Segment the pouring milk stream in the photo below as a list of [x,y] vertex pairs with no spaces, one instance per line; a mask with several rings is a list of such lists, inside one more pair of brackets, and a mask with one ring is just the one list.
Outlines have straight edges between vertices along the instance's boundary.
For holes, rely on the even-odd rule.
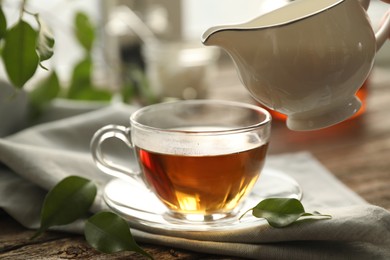
[[354,95],[368,76],[374,63],[375,55],[390,34],[390,14],[385,18],[384,22],[377,32],[373,32],[366,10],[369,4],[369,0],[360,1],[354,0],[298,0],[242,24],[212,27],[205,32],[202,37],[202,44],[220,46],[230,55],[234,62],[241,81],[255,99],[269,108],[287,115],[287,126],[293,130],[312,130],[331,126],[348,118],[360,109],[361,101]]

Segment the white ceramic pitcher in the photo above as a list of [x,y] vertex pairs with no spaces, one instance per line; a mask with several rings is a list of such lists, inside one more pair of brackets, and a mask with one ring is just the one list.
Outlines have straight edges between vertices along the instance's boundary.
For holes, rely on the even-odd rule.
[[359,110],[361,104],[355,94],[367,77],[373,65],[376,52],[383,45],[390,33],[390,15],[387,16],[380,29],[374,33],[365,10],[368,8],[369,0],[360,3],[356,0],[298,0],[258,17],[248,22],[236,25],[219,26],[208,29],[202,36],[202,44],[219,46],[229,53],[235,64],[240,78],[242,82],[254,98],[269,108],[287,115],[287,126],[293,130],[311,130],[326,127],[345,120]]

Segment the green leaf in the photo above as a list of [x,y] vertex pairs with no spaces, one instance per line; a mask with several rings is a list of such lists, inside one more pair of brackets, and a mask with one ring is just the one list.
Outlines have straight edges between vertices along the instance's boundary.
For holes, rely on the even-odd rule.
[[0,6],[0,40],[4,37],[7,31],[7,23],[6,18],[2,9],[2,6]]
[[111,100],[112,94],[111,92],[105,90],[97,89],[93,88],[93,86],[89,86],[91,87],[83,89],[82,90],[77,92],[77,95],[73,96],[73,99],[80,100],[84,100],[103,101],[107,101]]
[[135,87],[132,83],[128,82],[129,83],[124,84],[121,89],[121,93],[122,101],[125,103],[130,103],[131,101],[134,97],[135,93],[134,89]]
[[75,29],[76,37],[82,46],[89,52],[93,49],[92,48],[95,38],[95,29],[89,18],[85,13],[79,12],[77,12],[75,18]]
[[74,66],[71,83],[68,92],[67,97],[71,99],[73,99],[77,98],[78,93],[84,90],[84,89],[88,89],[92,87],[91,79],[92,63],[91,59],[88,55],[87,57]]
[[30,25],[22,20],[20,20],[17,24],[8,31],[5,37],[5,42],[2,54],[5,67],[10,80],[16,87],[22,87],[34,74],[37,68],[39,61],[38,53],[36,53],[37,33]]
[[50,76],[39,82],[35,86],[31,91],[27,92],[31,106],[30,113],[30,118],[33,120],[37,119],[41,114],[45,108],[48,103],[59,95],[61,88],[59,80],[55,71],[53,71]]
[[36,19],[39,26],[39,32],[38,36],[37,49],[40,59],[41,62],[47,60],[52,57],[53,53],[54,55],[53,49],[55,42],[54,38],[52,34],[51,30],[43,20],[37,14]]
[[252,215],[258,218],[263,218],[267,220],[269,224],[273,227],[279,228],[288,226],[296,221],[302,217],[307,217],[306,219],[311,217],[330,218],[331,216],[327,215],[323,215],[317,212],[311,213],[305,212],[304,208],[300,201],[296,199],[292,198],[271,198],[263,200],[259,203],[253,208],[246,212],[252,210]]
[[136,83],[137,84],[140,98],[147,104],[152,104],[158,102],[156,95],[153,92],[150,87],[148,79],[146,75],[139,66],[132,66],[129,71],[130,76]]
[[93,247],[99,251],[106,253],[112,253],[124,251],[133,251],[141,254],[151,259],[153,259],[151,255],[150,255],[138,246],[131,234],[130,229],[126,221],[117,215],[111,212],[101,212],[96,214],[87,220],[84,231],[87,242]]
[[71,99],[80,100],[92,100],[107,101],[111,99],[112,93],[106,90],[100,89],[96,89],[93,84],[91,80],[92,68],[93,65],[90,56],[87,56],[75,66],[73,71],[71,83],[68,90],[67,98]]
[[29,92],[29,95],[31,103],[35,106],[41,106],[49,102],[53,99],[57,97],[61,89],[59,80],[57,75],[55,71],[53,71],[48,78],[45,79],[38,83],[33,90]]
[[255,208],[254,206],[252,213],[255,217],[268,219],[267,220],[272,227],[280,227],[287,226],[296,221],[300,217],[303,212],[304,214],[304,209],[302,205],[299,200],[295,199],[286,199],[272,198],[261,201]]
[[94,200],[98,189],[94,183],[84,178],[76,176],[71,176],[64,179],[60,182],[46,195],[41,213],[41,225],[34,237],[36,237],[45,231],[50,227],[58,225],[65,225],[73,222],[81,217],[86,215]]

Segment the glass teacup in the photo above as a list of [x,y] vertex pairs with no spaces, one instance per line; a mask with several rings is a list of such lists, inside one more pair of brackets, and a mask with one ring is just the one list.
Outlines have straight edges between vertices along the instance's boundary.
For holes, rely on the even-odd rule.
[[[249,193],[259,177],[265,161],[271,129],[271,116],[266,110],[257,106],[237,102],[208,100],[186,100],[152,105],[139,109],[130,116],[130,126],[109,125],[102,128],[95,133],[91,143],[92,155],[98,167],[105,173],[134,182],[145,184],[145,189],[152,191],[167,208],[170,216],[178,220],[193,221],[211,221],[235,215],[240,204]],[[102,147],[103,142],[112,137],[121,139],[135,154],[141,172],[137,172],[115,164],[105,158]]]

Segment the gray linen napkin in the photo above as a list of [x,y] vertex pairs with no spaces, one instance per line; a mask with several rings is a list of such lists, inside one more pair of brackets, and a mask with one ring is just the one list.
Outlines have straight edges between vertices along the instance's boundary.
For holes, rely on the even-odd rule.
[[[202,252],[260,259],[390,259],[390,213],[384,209],[367,203],[337,180],[317,161],[308,152],[268,156],[266,166],[286,172],[299,183],[304,193],[303,203],[307,211],[319,210],[323,213],[331,214],[333,218],[329,220],[298,222],[286,228],[280,229],[273,228],[261,221],[258,226],[239,230],[204,232],[186,232],[155,229],[151,227],[138,229],[132,228],[132,232],[137,241],[165,245]],[[89,149],[89,143],[94,132],[101,127],[108,124],[117,124],[128,125],[128,117],[136,108],[124,105],[112,105],[101,109],[37,125],[0,140],[0,206],[23,225],[29,228],[37,228],[39,224],[39,214],[43,199],[47,191],[63,178],[70,175],[79,175],[94,180],[100,188],[92,210],[96,212],[107,208],[102,199],[102,187],[111,178],[100,172],[93,163]],[[82,233],[84,222],[80,221],[60,229],[68,231]]]

